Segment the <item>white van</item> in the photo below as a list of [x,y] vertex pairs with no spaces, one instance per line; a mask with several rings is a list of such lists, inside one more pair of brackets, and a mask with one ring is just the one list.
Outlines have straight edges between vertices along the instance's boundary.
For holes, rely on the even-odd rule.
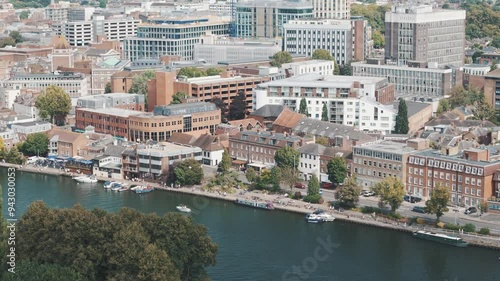
[[39,158],[40,157],[34,156],[28,158],[26,163],[29,164],[35,164],[36,162]]

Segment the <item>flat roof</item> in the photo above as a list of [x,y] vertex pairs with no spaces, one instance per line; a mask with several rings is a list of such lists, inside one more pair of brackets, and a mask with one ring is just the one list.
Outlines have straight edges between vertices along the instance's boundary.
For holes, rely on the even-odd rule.
[[116,108],[100,108],[96,109],[84,108],[77,108],[78,110],[83,111],[108,115],[111,115],[121,117],[126,117],[138,115],[142,114],[145,112]]
[[21,126],[26,127],[40,125],[45,125],[50,124],[50,122],[44,121],[30,121],[32,122],[27,122],[15,123],[11,125],[14,126]]
[[176,144],[165,142],[160,145],[156,145],[151,147],[145,148],[137,148],[137,154],[143,155],[160,156],[160,157],[171,156],[196,152],[202,152],[201,148],[188,146],[184,146]]
[[386,80],[386,78],[382,77],[349,76],[327,75],[323,75],[316,73],[306,73],[308,74],[299,75],[284,79],[272,81],[264,83],[258,85],[258,87],[280,86],[297,87],[303,87],[308,86],[304,83],[314,83],[314,87],[330,87],[333,85],[336,87],[344,87],[345,84],[351,84],[355,82],[368,83],[376,84],[377,83]]
[[399,153],[403,154],[408,153],[415,151],[416,150],[410,147],[405,143],[389,141],[381,141],[379,142],[374,142],[362,144],[358,146],[355,146],[355,148],[361,148],[366,149],[391,153]]
[[[474,166],[481,166],[483,167],[496,164],[500,161],[474,161],[468,160],[461,158],[463,152],[461,152],[456,155],[445,155],[440,153],[442,152],[432,149],[428,149],[414,154],[412,155],[416,156],[421,156],[433,158],[466,164]],[[500,144],[495,146],[491,146],[486,149],[490,151],[490,156],[498,156],[498,149],[500,149]],[[483,149],[473,150],[474,151],[482,151]],[[468,151],[471,149],[467,149],[463,151]]]

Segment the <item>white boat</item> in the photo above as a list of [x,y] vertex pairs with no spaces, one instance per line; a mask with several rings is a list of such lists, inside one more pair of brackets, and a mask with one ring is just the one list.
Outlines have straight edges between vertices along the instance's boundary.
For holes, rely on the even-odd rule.
[[137,189],[142,189],[142,186],[138,185],[131,187],[130,190],[135,191]]
[[181,204],[182,205],[178,205],[176,208],[177,210],[181,212],[190,213],[191,211],[192,210],[185,205]]
[[123,188],[123,185],[121,183],[117,182],[115,182],[111,187],[110,189],[113,191],[117,191]]
[[114,184],[118,182],[110,181],[106,181],[103,186],[105,189],[108,189],[112,187],[113,185]]
[[322,223],[326,221],[322,218],[314,214],[309,214],[307,215],[306,216],[306,221],[309,223]]
[[129,187],[127,186],[122,186],[122,188],[116,191],[119,191],[117,192],[128,191],[129,189]]
[[73,179],[78,182],[83,183],[97,183],[98,180],[93,175],[89,176],[85,176],[87,175],[83,176],[75,177]]
[[336,219],[331,215],[326,213],[322,210],[317,210],[312,213],[308,214],[307,214],[305,218],[307,222],[311,223],[315,223],[330,222],[334,221]]

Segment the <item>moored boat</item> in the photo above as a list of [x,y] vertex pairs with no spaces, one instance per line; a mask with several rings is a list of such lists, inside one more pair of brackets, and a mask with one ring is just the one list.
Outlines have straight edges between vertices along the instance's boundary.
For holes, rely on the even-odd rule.
[[274,206],[269,202],[259,202],[255,200],[236,199],[235,202],[237,204],[248,206],[256,208],[264,209],[269,210],[274,210]]
[[116,183],[118,182],[110,181],[106,181],[103,185],[104,188],[107,189],[111,188],[115,183]]
[[121,183],[117,182],[115,182],[111,187],[110,189],[113,191],[117,191],[123,188],[123,185]]
[[459,247],[467,247],[469,243],[465,241],[464,242],[462,238],[451,236],[444,234],[443,234],[419,230],[421,231],[417,231],[413,232],[413,236],[415,237],[424,239],[436,242],[447,244]]
[[306,214],[306,219],[308,222],[317,223],[316,221],[329,222],[331,222],[335,220],[335,217],[331,215],[326,213],[322,210],[319,209],[307,215]]
[[97,183],[98,180],[97,180],[95,176],[91,175],[89,176],[87,175],[83,175],[85,176],[81,176],[75,177],[72,179],[80,183]]
[[142,193],[146,193],[154,191],[154,188],[151,186],[139,186],[138,188],[134,189],[135,193],[141,194]]
[[325,219],[324,219],[317,215],[313,214],[309,214],[305,216],[307,217],[305,218],[308,223],[321,223],[326,222]]
[[191,211],[191,209],[185,205],[183,204],[179,205],[176,208],[177,210],[181,212],[190,213]]

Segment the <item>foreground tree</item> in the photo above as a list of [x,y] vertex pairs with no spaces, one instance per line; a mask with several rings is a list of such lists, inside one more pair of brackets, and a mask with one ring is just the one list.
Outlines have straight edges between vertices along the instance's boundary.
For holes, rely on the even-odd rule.
[[49,117],[52,123],[53,123],[55,119],[64,119],[68,115],[71,108],[71,100],[69,95],[65,92],[63,88],[53,85],[49,85],[46,89],[42,94],[37,97],[35,104],[36,108],[40,111],[40,115],[43,119]]
[[41,264],[34,262],[24,261],[16,264],[16,275],[5,271],[2,281],[24,281],[28,280],[33,281],[66,281],[70,280],[75,281],[86,281],[87,279],[73,269],[69,267],[64,267],[59,265],[49,264]]
[[398,178],[392,177],[385,177],[382,181],[375,184],[372,189],[374,192],[380,196],[380,200],[382,203],[389,204],[393,213],[401,206],[405,192],[404,184]]
[[229,120],[240,120],[245,118],[246,117],[247,109],[247,104],[246,97],[244,91],[239,91],[238,95],[237,95],[231,103],[229,109]]
[[16,257],[20,258],[20,262],[27,261],[69,267],[80,274],[89,281],[108,280],[167,281],[187,281],[202,280],[207,277],[205,268],[216,264],[217,246],[208,238],[206,227],[194,224],[191,218],[173,213],[160,216],[153,214],[142,214],[135,210],[125,208],[116,213],[111,213],[98,209],[90,211],[79,206],[69,209],[50,209],[40,200],[31,205],[18,223],[16,247]]
[[245,172],[245,176],[248,181],[248,182],[253,183],[255,182],[258,176],[255,170],[251,167],[249,169],[248,167],[246,171]]
[[321,120],[324,121],[329,121],[329,117],[328,108],[326,104],[327,103],[323,103],[322,113],[322,117]]
[[451,108],[449,100],[445,98],[444,98],[440,100],[438,105],[437,114],[445,113],[446,112],[450,110],[451,110]]
[[300,102],[299,109],[298,113],[303,114],[307,116],[309,116],[307,104],[307,102],[305,98],[302,98]]
[[294,185],[300,180],[298,176],[298,171],[296,168],[290,167],[286,166],[288,167],[277,168],[279,169],[280,182],[284,183],[291,190],[292,190]]
[[134,76],[132,82],[131,89],[130,87],[129,93],[133,93],[143,95],[145,100],[145,106],[147,109],[148,88],[147,83],[148,85],[148,81],[155,78],[155,72],[152,70],[147,70],[141,74]]
[[22,164],[23,162],[23,158],[21,154],[19,153],[18,148],[14,146],[10,150],[6,151],[2,151],[4,155],[4,160],[9,163],[16,164]]
[[337,156],[330,160],[327,165],[328,175],[328,177],[329,181],[336,185],[343,183],[347,175],[347,165],[345,159],[342,157]]
[[272,56],[272,60],[270,61],[270,65],[276,67],[280,67],[284,64],[286,63],[290,63],[293,61],[290,53],[285,51],[281,51],[276,53]]
[[439,221],[441,216],[448,210],[447,205],[450,199],[450,193],[449,189],[445,186],[438,183],[431,191],[430,195],[430,199],[426,203],[426,207],[425,209],[427,213],[432,214],[436,214],[437,221]]
[[175,183],[182,185],[191,185],[200,184],[204,177],[204,173],[200,163],[195,160],[191,158],[192,159],[187,159],[179,163],[174,169]]
[[218,165],[218,172],[223,174],[229,172],[230,169],[232,164],[231,158],[228,153],[225,149],[222,155],[222,159],[220,163]]
[[36,133],[32,134],[29,134],[24,142],[20,145],[19,150],[21,152],[26,156],[35,156],[33,155],[41,156],[45,156],[48,152],[48,148],[49,140],[46,134],[44,133]]
[[396,117],[395,129],[395,133],[398,134],[407,134],[409,130],[408,113],[408,109],[405,100],[401,98],[399,102],[398,111],[398,113]]
[[339,189],[335,195],[336,198],[339,202],[342,207],[350,209],[356,207],[359,201],[359,195],[361,191],[361,186],[360,188],[357,184],[356,177],[352,176],[347,179],[346,184],[345,184]]
[[277,166],[281,168],[290,168],[297,169],[300,159],[300,154],[297,150],[292,147],[286,146],[283,147],[277,150],[274,157],[276,165]]

